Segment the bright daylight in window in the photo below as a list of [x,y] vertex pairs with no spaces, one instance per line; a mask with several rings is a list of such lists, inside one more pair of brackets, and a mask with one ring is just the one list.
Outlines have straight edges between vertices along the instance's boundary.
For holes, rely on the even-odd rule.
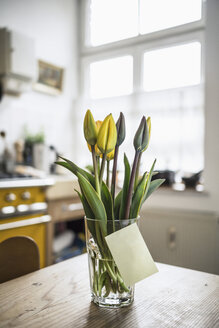
[[196,173],[203,169],[204,161],[203,154],[204,132],[203,88],[202,59],[204,51],[204,23],[201,0],[91,0],[83,7],[84,29],[82,52],[82,100],[84,108],[91,108],[97,120],[112,111],[116,121],[120,111],[124,112],[127,122],[127,138],[125,150],[130,158],[132,154],[132,142],[129,137],[137,127],[137,123],[142,115],[151,116],[153,137],[150,148],[145,156],[145,162],[151,164],[150,161],[155,157],[159,158],[156,169],[177,171],[183,174],[187,172]]

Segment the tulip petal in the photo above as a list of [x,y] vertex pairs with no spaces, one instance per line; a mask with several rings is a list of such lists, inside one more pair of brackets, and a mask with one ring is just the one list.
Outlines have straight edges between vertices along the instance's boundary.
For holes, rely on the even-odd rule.
[[97,139],[97,145],[98,147],[104,155],[105,154],[110,153],[115,147],[117,139],[117,132],[115,123],[113,119],[112,114],[109,114],[104,120],[100,128]]
[[86,115],[85,113],[84,124],[84,135],[86,140],[88,144],[93,145],[95,145],[97,140],[97,129],[96,122],[95,122],[92,114],[90,110],[87,110]]

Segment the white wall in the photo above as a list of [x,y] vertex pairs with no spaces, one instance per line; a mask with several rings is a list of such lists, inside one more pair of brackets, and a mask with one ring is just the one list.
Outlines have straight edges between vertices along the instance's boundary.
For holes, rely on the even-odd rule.
[[36,47],[36,60],[40,59],[65,68],[63,93],[59,96],[51,96],[33,91],[22,95],[18,98],[10,96],[5,96],[0,104],[0,130],[6,130],[8,137],[8,141],[13,142],[23,134],[23,128],[25,124],[32,133],[38,132],[41,127],[43,128],[46,136],[46,143],[55,145],[64,154],[72,157],[74,154],[74,131],[73,127],[74,115],[74,101],[77,95],[77,0],[0,0],[0,27],[6,27],[27,35],[35,39]]

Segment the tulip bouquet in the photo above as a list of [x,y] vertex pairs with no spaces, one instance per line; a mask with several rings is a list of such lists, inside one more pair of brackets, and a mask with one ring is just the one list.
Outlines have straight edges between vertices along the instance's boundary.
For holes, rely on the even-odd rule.
[[[121,112],[116,125],[111,114],[106,117],[103,122],[99,121],[95,122],[92,113],[88,109],[84,119],[84,135],[90,151],[92,155],[92,172],[89,172],[79,167],[68,159],[61,157],[62,161],[55,162],[66,168],[77,176],[81,191],[77,191],[83,205],[84,211],[86,216],[85,220],[87,233],[87,247],[89,256],[92,297],[95,303],[104,306],[125,306],[132,302],[133,298],[133,287],[126,286],[115,263],[105,240],[106,236],[134,222],[136,222],[142,205],[151,194],[163,183],[163,179],[152,179],[154,173],[155,160],[149,172],[145,172],[142,177],[139,174],[139,170],[142,153],[147,149],[149,143],[151,132],[151,119],[143,117],[135,134],[133,143],[136,150],[132,167],[126,155],[124,153],[124,179],[122,189],[116,194],[116,178],[119,149],[125,138],[126,133],[124,116]],[[110,165],[113,161],[112,172],[112,176],[110,179]]]

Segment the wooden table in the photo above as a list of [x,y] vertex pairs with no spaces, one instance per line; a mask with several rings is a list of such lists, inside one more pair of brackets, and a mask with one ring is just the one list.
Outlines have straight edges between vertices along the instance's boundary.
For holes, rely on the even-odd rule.
[[75,258],[46,268],[0,285],[0,327],[38,327],[42,328],[51,327],[71,327],[75,328],[88,327],[102,328],[145,327],[166,328],[175,327],[208,328],[219,327],[219,276],[210,274],[162,264],[158,264],[159,272],[136,285],[135,301],[131,307],[118,309],[106,309],[100,308],[90,302],[90,297],[87,264],[87,254]]

